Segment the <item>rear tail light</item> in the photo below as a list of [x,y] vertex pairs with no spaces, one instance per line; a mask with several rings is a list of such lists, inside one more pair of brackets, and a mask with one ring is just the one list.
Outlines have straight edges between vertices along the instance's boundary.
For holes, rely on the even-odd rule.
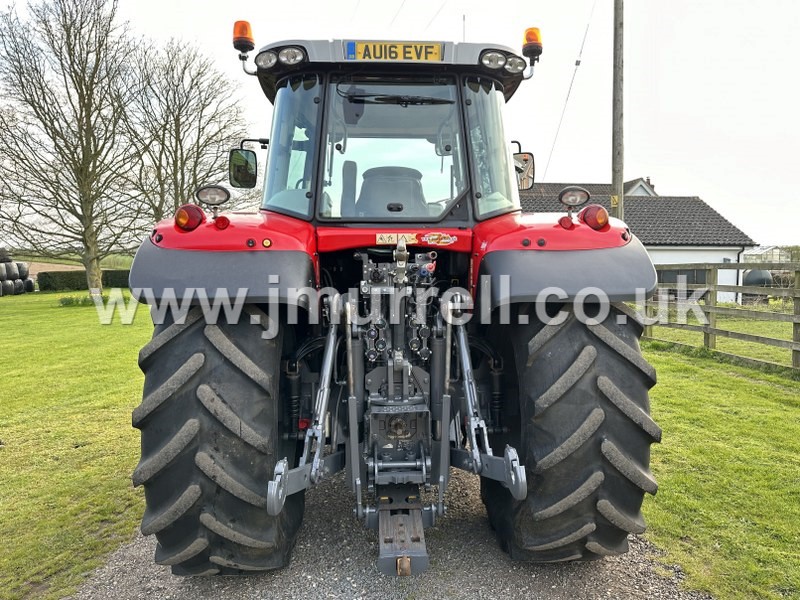
[[175,215],[175,224],[180,230],[188,232],[196,229],[199,225],[205,221],[205,214],[199,206],[192,204],[185,204],[178,209]]
[[223,215],[219,215],[214,220],[214,224],[217,229],[222,230],[226,229],[230,224],[229,218]]
[[609,216],[607,210],[602,206],[598,204],[592,204],[583,209],[578,217],[590,227],[596,230],[600,230],[607,226],[609,222]]

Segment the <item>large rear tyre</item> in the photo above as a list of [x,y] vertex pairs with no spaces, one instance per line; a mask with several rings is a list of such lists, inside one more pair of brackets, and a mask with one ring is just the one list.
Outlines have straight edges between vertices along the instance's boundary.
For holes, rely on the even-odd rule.
[[283,433],[289,429],[279,390],[283,327],[275,340],[262,339],[270,318],[255,306],[245,306],[239,323],[206,324],[199,308],[192,308],[183,324],[172,323],[156,327],[152,341],[141,350],[138,361],[145,374],[143,401],[132,413],[133,425],[141,430],[142,458],[133,474],[134,485],[144,485],[147,508],[140,528],[145,535],[155,534],[158,540],[155,562],[172,566],[173,573],[180,575],[244,574],[287,566],[303,514],[304,493],[288,496],[283,510],[276,518],[267,513],[265,492],[277,461],[287,456],[293,465],[296,442],[284,440]]
[[593,325],[581,323],[567,305],[567,319],[559,325],[545,325],[538,321],[525,326],[502,328],[513,349],[516,380],[508,386],[517,390],[519,418],[512,421],[510,436],[492,440],[493,446],[503,442],[517,444],[526,469],[529,493],[524,501],[517,501],[499,483],[482,478],[482,497],[499,541],[513,559],[540,562],[593,559],[628,551],[627,534],[644,532],[645,526],[640,510],[645,492],[655,494],[658,487],[649,470],[650,444],[661,440],[661,430],[649,415],[648,391],[656,382],[655,370],[641,356],[638,340],[643,330],[638,321],[621,306],[614,306],[605,322]]

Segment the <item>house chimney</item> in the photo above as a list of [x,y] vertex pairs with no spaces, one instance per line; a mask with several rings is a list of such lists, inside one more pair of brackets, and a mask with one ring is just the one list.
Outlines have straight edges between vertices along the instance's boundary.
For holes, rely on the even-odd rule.
[[655,189],[651,181],[649,176],[647,176],[645,180],[648,186],[650,186],[655,192]]

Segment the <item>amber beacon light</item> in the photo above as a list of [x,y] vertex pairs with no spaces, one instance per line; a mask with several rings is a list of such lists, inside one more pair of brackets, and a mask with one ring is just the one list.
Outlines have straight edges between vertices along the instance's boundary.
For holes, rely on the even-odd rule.
[[246,53],[254,50],[255,46],[251,25],[248,21],[237,21],[234,23],[233,36],[233,45],[235,49],[241,53]]
[[531,62],[537,62],[543,50],[540,29],[535,27],[526,29],[525,31],[523,47],[522,51],[523,55],[531,60]]

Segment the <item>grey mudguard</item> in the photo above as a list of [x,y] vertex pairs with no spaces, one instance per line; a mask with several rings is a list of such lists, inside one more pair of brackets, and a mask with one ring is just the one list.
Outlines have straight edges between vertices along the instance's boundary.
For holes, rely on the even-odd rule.
[[[646,251],[635,236],[627,245],[617,248],[565,251],[512,250],[488,252],[480,264],[481,285],[480,302],[486,293],[491,300],[491,308],[510,303],[535,301],[544,290],[562,290],[566,295],[565,301],[573,301],[578,294],[587,292],[590,287],[604,291],[610,301],[620,301],[633,300],[644,295],[648,298],[654,292],[657,282],[656,271]],[[501,275],[509,275],[506,285],[501,280]],[[548,300],[559,301],[555,292]],[[490,291],[486,291],[487,279],[489,275]]]
[[[130,272],[129,283],[133,296],[140,302],[163,299],[166,290],[171,290],[175,297],[182,298],[191,290],[201,290],[211,301],[221,293],[232,299],[237,297],[240,289],[246,289],[246,301],[254,303],[265,303],[274,298],[283,303],[292,303],[307,307],[307,296],[289,293],[292,288],[300,289],[314,286],[314,272],[310,256],[304,252],[275,250],[252,252],[228,251],[222,252],[163,249],[156,246],[147,238],[136,253]],[[197,293],[192,296],[192,302],[198,302]]]

